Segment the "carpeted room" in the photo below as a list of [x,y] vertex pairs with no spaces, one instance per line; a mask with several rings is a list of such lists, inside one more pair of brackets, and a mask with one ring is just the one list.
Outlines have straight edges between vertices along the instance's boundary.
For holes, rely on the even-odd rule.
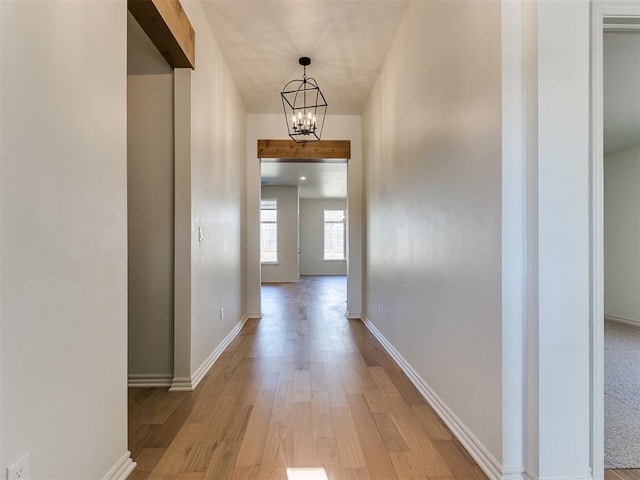
[[605,346],[604,394],[605,414],[605,468],[640,468],[640,33],[605,33],[604,42],[604,98],[605,106],[604,197],[604,265]]
[[605,320],[605,468],[640,468],[640,327],[610,320]]

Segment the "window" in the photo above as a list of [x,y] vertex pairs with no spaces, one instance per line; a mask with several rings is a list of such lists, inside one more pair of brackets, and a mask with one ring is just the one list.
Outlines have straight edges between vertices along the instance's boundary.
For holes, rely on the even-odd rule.
[[261,243],[261,263],[274,263],[278,261],[277,254],[277,199],[261,199],[261,211],[260,215],[261,225],[260,233]]
[[345,260],[345,217],[344,210],[324,210],[324,260]]

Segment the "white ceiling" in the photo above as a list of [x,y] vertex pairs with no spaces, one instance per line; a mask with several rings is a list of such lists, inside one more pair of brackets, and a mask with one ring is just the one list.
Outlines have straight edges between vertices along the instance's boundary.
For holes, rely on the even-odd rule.
[[640,145],[640,31],[621,33],[605,33],[604,38],[604,145],[605,155]]
[[[282,105],[279,92],[288,81],[302,77],[303,70],[297,60],[302,56],[308,56],[313,61],[307,69],[307,75],[316,79],[328,103],[328,114],[360,114],[380,71],[383,62],[407,6],[407,0],[203,0],[205,11],[248,113],[282,113]],[[270,163],[262,162],[262,184],[277,185],[299,185],[300,198],[347,198],[347,165],[332,163]],[[306,181],[299,181],[300,176],[308,177]]]
[[[334,198],[347,198],[347,163],[290,163],[261,161],[261,177],[263,185],[297,185],[299,189],[299,197],[305,199]],[[299,180],[304,176],[307,180]]]
[[328,114],[360,114],[380,70],[384,59],[407,5],[406,0],[203,0],[205,11],[229,68],[249,113],[278,113],[283,111],[279,93],[287,81],[302,78],[303,69],[298,63],[299,56],[308,56],[313,61],[307,69],[307,75],[316,79],[328,103]]

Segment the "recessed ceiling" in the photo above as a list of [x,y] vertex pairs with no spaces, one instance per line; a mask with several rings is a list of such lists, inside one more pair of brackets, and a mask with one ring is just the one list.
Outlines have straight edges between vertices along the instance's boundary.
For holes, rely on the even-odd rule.
[[248,113],[277,113],[283,111],[279,93],[286,82],[302,77],[302,68],[298,63],[298,57],[307,56],[313,61],[307,69],[307,75],[316,78],[327,100],[329,114],[360,114],[376,79],[407,5],[407,0],[227,0],[204,0],[203,4],[210,24],[244,102]]
[[[298,185],[299,197],[305,199],[338,198],[347,198],[347,163],[305,163],[275,162],[261,161],[261,176],[262,184],[271,186],[284,185]],[[300,179],[305,176],[305,180]]]
[[605,33],[604,38],[604,146],[605,154],[613,153],[640,145],[640,31],[631,31],[623,33]]

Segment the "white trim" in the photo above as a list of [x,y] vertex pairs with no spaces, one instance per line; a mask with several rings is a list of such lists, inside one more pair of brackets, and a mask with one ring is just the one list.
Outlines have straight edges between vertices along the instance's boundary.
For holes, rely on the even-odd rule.
[[593,478],[592,477],[584,476],[550,476],[548,477],[539,477],[538,480],[593,480]]
[[246,315],[247,319],[260,319],[262,318],[262,314],[261,312],[259,313],[247,313]]
[[168,387],[172,386],[173,374],[128,374],[128,387],[132,388],[147,387]]
[[249,314],[245,314],[242,318],[210,355],[190,377],[177,377],[173,379],[171,386],[169,390],[173,392],[178,391],[194,391],[197,386],[212,366],[218,359],[227,347],[235,338],[239,333],[246,322],[249,318]]
[[137,464],[131,460],[131,452],[127,451],[116,463],[103,478],[103,480],[125,480],[135,468]]
[[623,317],[616,316],[610,315],[605,314],[603,319],[613,321],[619,323],[635,326],[637,327],[640,326],[640,320],[636,320]]
[[524,467],[503,467],[501,470],[502,473],[501,478],[503,480],[526,480],[526,471]]
[[351,312],[347,311],[344,316],[348,319],[353,320],[361,320],[363,319],[363,315],[359,312]]
[[633,25],[629,25],[620,24],[616,25],[605,25],[604,28],[605,33],[618,32],[625,32],[636,31],[640,30],[640,25],[635,24]]
[[[525,330],[527,306],[527,196],[527,139],[529,126],[527,120],[527,76],[526,37],[527,29],[524,3],[502,0],[501,4],[502,60],[502,167],[501,190],[502,194],[501,263],[501,317],[501,387],[502,444],[501,461],[508,465],[524,465],[525,440],[526,348]],[[523,479],[524,468],[503,468],[502,477],[510,480]]]
[[539,480],[537,474],[527,469],[526,469],[524,473],[524,479],[527,480]]
[[365,315],[363,315],[362,322],[399,366],[430,405],[454,435],[463,447],[472,457],[488,477],[493,480],[511,480],[522,479],[525,472],[524,467],[510,467],[503,469],[501,465],[472,432],[455,414],[426,382],[402,356]]
[[604,160],[604,115],[603,111],[604,95],[603,84],[604,54],[603,37],[606,19],[620,17],[640,17],[640,7],[635,0],[614,2],[610,0],[597,0],[592,3],[591,76],[591,191],[590,203],[591,213],[591,230],[590,234],[591,246],[590,274],[591,278],[591,389],[591,460],[592,476],[594,480],[602,480],[604,476],[604,298],[604,194],[603,190],[604,178],[603,168]]
[[170,392],[190,392],[194,391],[195,387],[192,381],[191,377],[175,377],[172,381],[172,383],[169,389]]
[[211,367],[224,351],[240,332],[242,328],[248,319],[246,313],[242,318],[204,362],[191,376],[194,389],[195,389],[202,379],[204,377]]

